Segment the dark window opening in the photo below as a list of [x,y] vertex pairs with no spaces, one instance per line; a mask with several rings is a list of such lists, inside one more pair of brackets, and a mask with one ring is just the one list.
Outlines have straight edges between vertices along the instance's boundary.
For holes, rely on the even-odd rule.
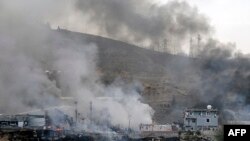
[[209,118],[208,120],[207,118],[207,122],[210,122]]

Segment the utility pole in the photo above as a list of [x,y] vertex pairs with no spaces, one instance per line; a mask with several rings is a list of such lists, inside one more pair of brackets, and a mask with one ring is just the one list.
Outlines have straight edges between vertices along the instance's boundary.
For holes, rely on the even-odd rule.
[[165,38],[163,41],[164,52],[168,52],[168,40]]
[[78,115],[77,106],[78,102],[76,101],[74,102],[75,106],[75,119],[77,125],[78,119]]
[[201,36],[202,35],[198,34],[197,39],[198,43],[198,47],[200,47],[201,40]]
[[198,33],[197,40],[197,45],[198,49],[200,49],[201,37],[200,33],[199,35]]
[[92,117],[93,105],[92,101],[90,101],[90,124],[92,124]]
[[189,53],[190,57],[194,57],[194,51],[193,44],[193,40],[191,36],[190,40]]
[[128,130],[129,134],[131,130],[130,131],[131,126],[130,128],[131,124],[131,115],[129,113],[128,117],[129,121]]

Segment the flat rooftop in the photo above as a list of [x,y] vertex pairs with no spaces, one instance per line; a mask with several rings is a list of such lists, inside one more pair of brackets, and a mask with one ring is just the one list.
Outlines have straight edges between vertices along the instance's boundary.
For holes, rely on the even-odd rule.
[[187,109],[184,111],[189,112],[218,112],[218,110],[216,109],[202,109],[194,108],[196,109],[191,108],[193,109]]

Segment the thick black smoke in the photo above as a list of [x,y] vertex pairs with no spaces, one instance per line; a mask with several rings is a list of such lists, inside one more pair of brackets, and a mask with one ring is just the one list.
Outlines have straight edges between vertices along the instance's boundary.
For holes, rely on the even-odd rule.
[[[73,1],[59,0],[52,1],[48,0],[26,0],[21,2],[17,0],[10,1],[6,0],[0,2],[0,94],[1,112],[9,112],[9,109],[14,112],[22,111],[27,108],[40,108],[52,104],[57,103],[58,97],[63,96],[63,92],[59,91],[53,82],[48,79],[45,73],[46,69],[58,69],[62,72],[60,80],[62,88],[64,92],[79,97],[84,97],[84,105],[87,110],[86,95],[93,97],[93,92],[86,88],[94,88],[96,79],[95,72],[94,51],[86,50],[88,45],[76,41],[58,37],[52,32],[45,28],[41,28],[37,23],[51,21],[53,25],[73,20],[71,27],[77,26],[80,24],[86,24],[86,30],[94,30],[99,35],[107,36],[132,43],[143,43],[154,46],[159,40],[167,38],[169,42],[173,42],[174,46],[179,48],[183,41],[191,36],[201,34],[208,35],[211,31],[211,26],[206,18],[198,12],[196,8],[190,6],[187,2],[171,1],[164,5],[156,5],[147,0],[77,0]],[[210,39],[200,43],[200,48],[197,52],[197,58],[186,58],[172,61],[166,60],[166,68],[170,80],[186,90],[188,94],[193,96],[192,106],[199,106],[209,104],[221,109],[230,109],[226,111],[235,111],[242,109],[241,113],[243,114],[248,112],[247,108],[241,108],[245,106],[248,107],[250,102],[250,67],[249,58],[246,56],[235,54],[234,45],[221,43],[216,40]],[[142,110],[151,108],[138,102],[138,97],[132,97],[130,100],[122,99],[142,106]],[[116,113],[110,113],[118,120],[117,123],[127,124],[128,118],[124,121],[120,121],[121,109]],[[115,102],[120,108],[124,110],[124,115],[128,115],[131,110],[129,103],[125,107]],[[113,106],[113,100],[109,105],[110,99],[104,101],[109,109],[118,106]],[[123,91],[116,87],[116,93],[125,96]],[[150,121],[150,114],[147,112],[148,118],[144,121]],[[84,50],[78,49],[85,45]],[[139,124],[140,118],[135,118]],[[77,22],[73,22],[77,19],[82,19]],[[75,20],[71,15],[76,15]],[[102,109],[101,103],[98,110]],[[66,92],[67,88],[71,89]],[[138,112],[134,111],[141,117]],[[14,99],[15,103],[11,103]],[[242,115],[240,119],[244,119]]]
[[[150,45],[156,46],[159,40],[167,38],[168,42],[172,42],[172,47],[181,48],[182,41],[183,41],[191,36],[196,36],[199,34],[208,37],[211,32],[211,26],[205,16],[199,13],[197,9],[190,6],[186,1],[170,1],[164,5],[156,5],[149,1],[145,0],[141,1],[135,0],[128,0],[124,1],[116,0],[78,0],[76,3],[76,7],[83,15],[87,15],[90,27],[95,27],[99,34],[108,36],[112,38],[118,39],[132,43],[147,43]],[[249,80],[250,76],[249,71],[249,58],[236,52],[236,47],[234,43],[222,43],[215,39],[208,38],[200,41],[195,41],[196,50],[195,59],[190,58],[175,60],[172,62],[166,61],[167,66],[166,67],[169,74],[169,78],[180,87],[186,90],[188,94],[192,95],[194,99],[190,103],[195,107],[206,107],[207,104],[211,104],[222,111],[226,109],[236,111],[249,104],[250,99]],[[243,120],[242,118],[233,116],[234,118]]]
[[195,58],[185,58],[169,62],[166,63],[170,77],[170,79],[180,87],[186,90],[187,94],[191,96],[188,100],[190,104],[189,107],[204,108],[210,104],[219,110],[221,114],[221,118],[224,120],[250,120],[248,113],[249,112],[248,108],[250,104],[249,100],[250,98],[250,59],[248,55],[244,55],[236,51],[235,43],[229,43],[225,44],[218,41],[214,39],[208,39],[207,41],[201,42],[200,47],[197,53]]
[[167,38],[168,40],[172,40],[172,44],[180,44],[184,39],[190,35],[201,33],[205,34],[209,33],[211,27],[208,22],[206,18],[198,12],[196,8],[190,6],[187,2],[171,1],[164,5],[160,6],[152,3],[152,1],[144,0],[128,0],[124,1],[118,0],[78,0],[76,3],[76,8],[84,15],[88,16],[89,21],[88,26],[96,28],[100,35],[106,35],[112,38],[118,39],[132,43],[144,43],[149,45],[153,45],[160,40]]

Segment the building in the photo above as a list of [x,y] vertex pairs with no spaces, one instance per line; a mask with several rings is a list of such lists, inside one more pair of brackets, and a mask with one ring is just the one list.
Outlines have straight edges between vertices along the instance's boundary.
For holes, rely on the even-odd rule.
[[184,114],[184,130],[187,131],[197,131],[212,130],[216,130],[218,127],[218,110],[216,109],[212,109],[212,106],[208,104],[207,109],[187,109]]
[[168,132],[173,131],[172,127],[173,126],[169,124],[163,125],[148,124],[141,124],[140,127],[140,131],[143,132],[153,132],[151,131],[158,132]]
[[71,134],[71,132],[74,127],[73,126],[73,122],[74,124],[73,118],[66,114],[62,111],[57,109],[51,109],[46,111],[40,110],[34,112],[30,112],[29,114],[6,115],[0,115],[0,132],[2,135],[6,135],[11,140],[58,140],[63,138],[67,135]]
[[139,128],[140,128],[140,138],[144,138],[151,139],[151,140],[156,139],[160,137],[166,139],[173,140],[177,140],[178,136],[178,130],[179,132],[178,128],[179,129],[176,125],[167,124],[163,125],[151,124],[141,124]]

